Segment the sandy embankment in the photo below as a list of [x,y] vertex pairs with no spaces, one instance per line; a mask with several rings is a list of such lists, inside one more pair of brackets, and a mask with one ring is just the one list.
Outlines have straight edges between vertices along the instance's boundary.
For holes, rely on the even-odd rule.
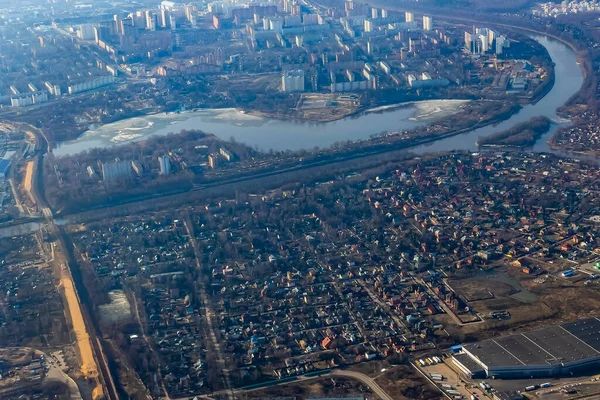
[[70,315],[73,327],[76,337],[77,346],[81,363],[81,373],[87,378],[94,378],[98,376],[98,368],[94,358],[89,335],[86,328],[78,299],[76,295],[72,280],[64,271],[61,278],[60,285],[64,291],[65,298],[67,299],[69,315]]

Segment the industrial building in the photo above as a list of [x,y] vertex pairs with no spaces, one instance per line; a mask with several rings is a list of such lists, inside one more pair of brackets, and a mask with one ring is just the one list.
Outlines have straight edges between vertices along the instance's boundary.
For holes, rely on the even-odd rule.
[[505,378],[525,378],[554,376],[568,374],[589,368],[600,367],[600,318],[591,318],[561,325],[544,328],[530,332],[512,335],[464,345],[461,352],[453,356],[453,363],[466,375],[472,377]]
[[102,163],[102,172],[103,180],[108,182],[115,181],[128,178],[132,175],[132,168],[131,161],[112,161],[114,162]]

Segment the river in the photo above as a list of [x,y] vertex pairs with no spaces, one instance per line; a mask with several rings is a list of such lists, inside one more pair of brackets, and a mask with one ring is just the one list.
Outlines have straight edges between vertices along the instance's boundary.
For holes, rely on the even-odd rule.
[[180,113],[163,113],[127,119],[108,124],[86,131],[83,136],[75,140],[62,143],[52,152],[57,156],[71,155],[95,147],[104,147],[142,140],[154,135],[165,135],[183,130],[200,130],[214,134],[226,141],[233,137],[237,141],[265,151],[272,150],[295,150],[318,147],[327,147],[339,141],[363,139],[367,138],[372,134],[397,130],[410,129],[427,124],[434,120],[457,112],[465,100],[433,100],[416,102],[386,111],[376,112],[366,112],[339,120],[325,123],[272,119],[248,114],[235,109],[209,109]]
[[[409,106],[376,113],[365,112],[358,115],[327,123],[319,123],[270,119],[246,114],[234,109],[211,109],[178,114],[165,113],[127,119],[88,130],[78,139],[62,143],[52,152],[57,156],[70,155],[96,147],[104,147],[142,140],[154,135],[165,135],[182,131],[196,129],[212,133],[225,140],[233,137],[237,141],[262,150],[295,150],[329,146],[338,141],[365,139],[371,135],[387,131],[399,131],[418,127],[458,111],[463,102],[459,100],[434,100],[413,103]],[[477,150],[475,143],[479,137],[503,130],[536,116],[544,116],[557,120],[556,110],[578,91],[583,82],[583,74],[576,61],[576,56],[572,49],[560,41],[544,36],[530,36],[546,48],[555,64],[555,84],[549,93],[537,103],[525,107],[506,121],[410,149],[417,153],[457,150]],[[546,143],[560,124],[553,124],[552,129],[537,142],[532,150],[551,152]]]
[[[556,113],[557,109],[568,101],[581,87],[583,83],[583,71],[577,63],[576,55],[570,47],[555,39],[544,36],[530,35],[546,48],[555,64],[555,83],[550,92],[537,103],[524,106],[519,112],[508,119],[497,124],[488,126],[465,133],[416,147],[410,150],[420,154],[424,153],[454,150],[477,150],[476,142],[479,137],[486,136],[496,132],[508,129],[519,123],[525,122],[530,119],[537,116],[545,116],[555,121],[561,121]],[[549,132],[543,135],[531,149],[536,152],[549,152],[561,155],[570,155],[554,151],[548,147],[547,142],[557,129],[566,124],[562,122],[553,124]]]

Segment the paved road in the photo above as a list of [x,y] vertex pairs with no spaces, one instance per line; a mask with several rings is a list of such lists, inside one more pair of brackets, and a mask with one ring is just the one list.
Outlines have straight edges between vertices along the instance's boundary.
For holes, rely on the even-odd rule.
[[47,370],[45,380],[54,380],[62,382],[68,386],[69,396],[69,400],[83,400],[79,389],[75,381],[62,370],[63,367],[59,365],[56,359],[48,354],[40,350],[29,347],[7,347],[1,349],[10,350],[18,350],[27,352],[31,351],[35,352],[39,356],[43,356],[47,364],[48,372]]
[[[217,364],[220,370],[219,372],[222,377],[225,388],[224,394],[231,400],[235,399],[230,378],[230,372],[225,361],[220,342],[217,338],[215,333],[216,329],[213,323],[213,316],[216,314],[211,310],[210,303],[204,283],[200,280],[198,288],[199,288],[200,300],[202,305],[199,310],[203,317],[207,337],[217,358]],[[185,228],[188,234],[190,243],[194,252],[197,271],[202,271],[203,268],[200,262],[201,256],[198,243],[195,238],[193,230],[193,226],[189,215],[186,215],[184,219]]]
[[[298,376],[298,380],[284,381],[272,386],[278,386],[282,385],[295,384],[305,381],[320,379],[324,377],[333,375],[346,377],[358,380],[367,386],[383,400],[393,400],[393,398],[386,393],[373,379],[364,374],[358,372],[345,370],[332,370],[334,371],[317,376]],[[268,386],[263,386],[253,389],[234,389],[233,391],[227,390],[223,390],[209,394],[177,398],[176,400],[191,400],[195,398],[206,399],[212,399],[220,395],[238,394],[242,395],[246,393],[265,389]]]
[[349,377],[360,381],[367,386],[376,394],[383,400],[393,400],[374,380],[366,375],[358,372],[345,370],[334,370],[331,375],[335,375]]
[[43,354],[48,365],[49,370],[47,373],[47,379],[55,379],[63,382],[67,384],[69,389],[69,400],[82,400],[82,396],[78,387],[74,380],[63,371],[61,366],[59,366],[57,361],[52,357],[38,350],[34,350],[39,354]]

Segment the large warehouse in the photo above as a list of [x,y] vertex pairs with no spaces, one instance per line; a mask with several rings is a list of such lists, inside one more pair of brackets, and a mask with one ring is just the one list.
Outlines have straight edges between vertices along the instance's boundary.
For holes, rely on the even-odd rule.
[[596,366],[600,367],[600,319],[592,318],[571,323],[541,329],[526,333],[507,336],[470,344],[463,345],[461,353],[454,355],[453,362],[466,374],[473,377],[484,376],[491,378],[523,378],[561,375]]

